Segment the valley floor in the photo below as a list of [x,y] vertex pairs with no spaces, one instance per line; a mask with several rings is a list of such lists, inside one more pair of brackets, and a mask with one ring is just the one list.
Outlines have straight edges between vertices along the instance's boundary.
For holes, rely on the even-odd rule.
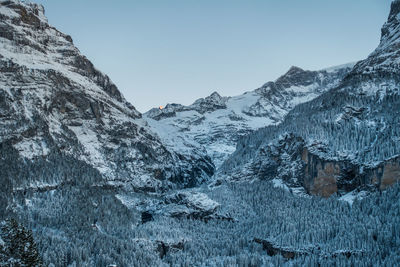
[[[30,218],[43,260],[47,264],[53,263],[57,266],[107,266],[112,263],[121,266],[315,266],[395,266],[400,260],[400,185],[396,185],[384,192],[376,192],[361,200],[356,200],[351,204],[333,197],[328,199],[313,197],[299,197],[284,189],[275,188],[271,182],[258,181],[251,183],[240,183],[224,184],[211,189],[207,187],[194,189],[199,193],[203,193],[220,205],[217,209],[218,213],[234,220],[212,219],[207,220],[180,218],[172,218],[164,214],[162,209],[153,213],[153,220],[145,223],[141,223],[141,211],[136,209],[142,204],[147,208],[156,203],[160,203],[161,197],[141,194],[131,194],[132,205],[108,191],[91,193],[70,202],[61,200],[66,192],[40,193],[33,198],[33,202],[41,200],[42,204],[36,202]],[[271,257],[255,239],[267,240],[273,244],[277,253]],[[292,252],[294,259],[282,254],[279,250]],[[63,217],[67,213],[71,217]],[[89,210],[95,205],[94,211]]]

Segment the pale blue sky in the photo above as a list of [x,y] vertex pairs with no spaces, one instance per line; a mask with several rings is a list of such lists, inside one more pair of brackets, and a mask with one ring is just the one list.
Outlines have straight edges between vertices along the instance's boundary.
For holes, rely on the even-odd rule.
[[72,36],[75,44],[100,70],[108,74],[129,101],[142,112],[154,107],[171,103],[191,104],[195,99],[206,96],[215,91],[227,96],[237,95],[260,86],[264,83],[280,76],[292,65],[314,70],[364,59],[379,44],[380,30],[388,15],[391,0],[243,0],[134,0],[130,1],[90,0],[34,0],[44,5],[49,22],[60,30]]

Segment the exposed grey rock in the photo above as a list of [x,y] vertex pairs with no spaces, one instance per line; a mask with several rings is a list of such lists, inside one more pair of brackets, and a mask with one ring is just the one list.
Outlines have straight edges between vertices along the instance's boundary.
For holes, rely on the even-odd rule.
[[352,80],[362,79],[373,80],[393,79],[398,81],[400,78],[392,74],[398,73],[400,68],[400,37],[398,33],[400,32],[400,2],[396,0],[392,2],[389,16],[387,21],[383,26],[381,30],[381,36],[380,43],[373,53],[371,53],[368,58],[357,63],[347,79]]
[[179,251],[184,249],[184,240],[180,240],[182,241],[172,242],[157,241],[157,250],[159,253],[160,258],[163,259],[169,252],[171,253],[175,253]]
[[176,193],[166,196],[164,202],[169,206],[166,206],[166,214],[172,217],[180,217],[197,219],[201,219],[205,220],[211,218],[216,212],[219,205],[218,203],[210,199],[206,194],[197,192],[189,191],[181,191]]
[[71,37],[60,32],[48,24],[43,7],[18,1],[0,1],[2,9],[0,24],[1,31],[0,42],[0,142],[12,142],[14,148],[18,150],[21,158],[32,160],[57,152],[63,153],[89,164],[103,175],[104,182],[111,186],[148,191],[156,191],[168,188],[177,188],[194,186],[208,179],[214,172],[214,165],[206,155],[194,154],[185,157],[176,152],[173,148],[167,148],[140,118],[142,116],[123,96],[109,77],[97,70],[89,60],[73,45]]
[[297,257],[308,255],[312,254],[320,257],[321,258],[335,258],[342,255],[349,259],[352,256],[362,256],[366,254],[365,251],[359,250],[352,250],[354,251],[349,250],[335,251],[331,253],[321,252],[319,246],[311,247],[304,249],[299,249],[287,247],[277,246],[273,241],[256,238],[252,239],[256,243],[261,244],[263,248],[267,253],[270,256],[280,255],[289,260],[292,260]]
[[200,113],[203,114],[207,112],[211,112],[220,109],[224,109],[226,108],[226,104],[227,98],[225,97],[221,97],[217,92],[213,92],[211,95],[203,99],[203,98],[197,100],[188,108],[195,110]]
[[142,224],[149,222],[153,220],[153,217],[151,213],[147,211],[145,211],[141,213],[141,218]]
[[253,241],[257,243],[262,245],[264,251],[265,250],[269,256],[281,255],[285,258],[288,259],[292,259],[301,255],[309,254],[305,251],[304,251],[288,248],[283,248],[275,245],[270,241],[257,238],[253,238],[255,239]]

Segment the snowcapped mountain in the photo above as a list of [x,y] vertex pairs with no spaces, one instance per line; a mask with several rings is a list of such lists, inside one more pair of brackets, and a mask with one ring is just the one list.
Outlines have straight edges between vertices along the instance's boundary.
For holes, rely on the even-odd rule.
[[[381,32],[381,38],[380,43],[376,49],[368,57],[368,58],[357,63],[349,75],[348,75],[343,83],[342,90],[357,94],[378,95],[382,97],[395,91],[399,91],[398,85],[399,81],[400,57],[400,4],[398,0],[391,3],[391,10],[387,21],[383,26]],[[358,85],[355,91],[354,84],[358,83]]]
[[[399,37],[400,0],[394,0],[388,22],[383,26],[381,44],[367,59],[359,62],[318,71],[307,71],[294,67],[274,82],[269,82],[256,90],[233,97],[222,97],[216,92],[189,105],[169,104],[163,109],[154,109],[142,115],[123,97],[115,85],[75,48],[71,37],[60,32],[48,23],[42,6],[16,0],[0,1],[0,266],[38,266],[41,257],[45,266],[374,266],[394,266],[399,262],[400,232],[400,184],[394,185],[400,178],[400,94]],[[328,197],[334,194],[341,197],[325,199],[313,195]],[[202,183],[214,175],[213,183]]]
[[400,63],[400,2],[396,0],[397,1],[392,2],[389,16],[387,22],[383,26],[381,30],[381,38],[379,46],[370,54],[368,58],[358,63],[352,71],[352,75],[381,75],[385,74],[389,75],[398,72]]
[[234,151],[239,138],[257,129],[282,122],[287,113],[297,105],[311,100],[323,93],[337,86],[346,74],[350,71],[354,64],[348,64],[319,71],[306,71],[294,66],[289,71],[274,82],[268,82],[258,89],[233,97],[222,97],[216,92],[205,98],[198,99],[191,106],[185,106],[178,104],[168,104],[162,109],[155,108],[145,113],[144,118],[152,129],[168,147],[178,147],[182,153],[191,153],[192,149],[206,153],[213,159],[215,166],[219,167],[226,158]]
[[303,189],[308,193],[327,197],[335,193],[346,193],[352,190],[367,187],[373,190],[382,190],[399,180],[400,174],[400,98],[400,78],[399,51],[400,29],[399,25],[400,1],[393,1],[388,20],[383,27],[381,41],[377,49],[365,60],[358,62],[350,72],[337,87],[327,91],[311,101],[297,106],[287,115],[281,124],[261,129],[241,139],[238,143],[236,151],[224,164],[217,175],[225,176],[231,179],[254,178],[283,180],[289,187]]
[[[0,1],[0,143],[17,151],[21,160],[35,160],[49,158],[54,154],[61,154],[86,163],[96,169],[101,175],[105,184],[130,188],[153,190],[168,187],[192,186],[213,174],[214,167],[207,157],[202,158],[195,155],[184,156],[174,152],[173,148],[167,149],[140,119],[141,115],[130,103],[126,101],[117,88],[106,75],[97,70],[93,65],[74,45],[71,37],[49,25],[42,6],[18,1]],[[62,179],[53,183],[62,183]],[[35,184],[41,181],[31,181]]]

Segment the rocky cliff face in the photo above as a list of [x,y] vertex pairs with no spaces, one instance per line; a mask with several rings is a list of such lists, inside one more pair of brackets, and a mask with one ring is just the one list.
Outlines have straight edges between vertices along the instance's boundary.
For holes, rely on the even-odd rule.
[[[398,47],[400,35],[399,19],[400,1],[394,1],[388,20],[383,27],[381,42],[376,50],[366,59],[357,63],[353,68],[336,87],[323,93],[311,101],[298,105],[289,112],[281,124],[261,129],[239,140],[235,153],[224,164],[217,173],[230,179],[258,176],[265,179],[281,178],[290,188],[300,187],[310,194],[328,196],[336,192],[340,194],[363,186],[369,186],[373,188],[384,189],[398,180],[398,155],[400,155],[400,133],[399,124],[400,96],[399,92],[400,84],[399,75],[400,71]],[[300,75],[299,69],[294,68],[289,71],[288,79],[280,79],[275,84],[283,85],[292,77]],[[310,79],[311,79],[312,74],[303,74]]]
[[[396,0],[391,3],[391,10],[387,21],[383,26],[381,32],[381,38],[380,43],[376,49],[369,55],[367,59],[358,62],[354,68],[344,81],[342,90],[349,91],[356,94],[378,95],[382,97],[386,94],[393,93],[399,93],[398,84],[400,80],[399,76],[400,64],[400,2]],[[357,89],[354,88],[354,84],[358,84]]]
[[303,184],[305,188],[310,194],[319,196],[328,197],[336,193],[343,194],[361,187],[369,187],[381,190],[383,190],[399,181],[400,181],[400,156],[389,159],[381,163],[377,166],[369,166],[357,165],[347,161],[338,161],[323,159],[309,152],[307,148],[304,148],[302,155],[302,159],[305,165],[303,175],[304,179]]
[[364,174],[369,182],[378,186],[380,190],[384,190],[396,183],[400,181],[400,156],[397,156],[387,160],[376,167],[371,169],[367,169]]
[[21,159],[34,160],[47,157],[54,153],[64,154],[86,163],[100,172],[103,177],[103,182],[110,185],[149,190],[172,187],[193,186],[213,174],[214,167],[209,158],[194,155],[183,156],[165,147],[140,118],[141,114],[127,101],[107,76],[96,69],[93,65],[73,44],[71,37],[59,31],[47,23],[42,6],[16,1],[0,1],[0,142],[10,144],[19,154]]
[[318,143],[307,144],[304,139],[293,134],[284,134],[275,141],[264,146],[259,149],[255,158],[250,164],[244,166],[240,172],[232,174],[228,172],[230,179],[239,180],[257,178],[263,180],[280,180],[291,190],[300,193],[304,192],[316,196],[328,197],[334,194],[343,195],[356,189],[379,190],[383,190],[399,181],[400,181],[400,156],[396,156],[381,162],[375,165],[359,164],[347,159],[341,159],[324,156],[324,152],[328,149],[322,144]]
[[400,38],[399,34],[400,30],[400,1],[397,0],[392,2],[389,16],[387,22],[383,26],[381,30],[381,37],[379,46],[371,53],[367,59],[359,62],[351,72],[351,76],[367,76],[377,78],[396,78],[391,75],[392,72],[398,72],[400,61],[399,62],[400,54]]
[[197,99],[190,107],[177,104],[169,104],[163,109],[155,108],[144,114],[144,118],[155,132],[159,135],[162,140],[171,147],[179,147],[185,153],[194,153],[191,151],[202,151],[212,158],[215,165],[219,167],[226,158],[234,151],[238,139],[257,129],[282,122],[287,113],[297,105],[311,100],[323,93],[338,85],[342,78],[350,71],[353,64],[349,64],[318,71],[306,71],[294,66],[289,71],[274,82],[270,82],[255,90],[235,97],[222,97],[216,92],[205,98]]

